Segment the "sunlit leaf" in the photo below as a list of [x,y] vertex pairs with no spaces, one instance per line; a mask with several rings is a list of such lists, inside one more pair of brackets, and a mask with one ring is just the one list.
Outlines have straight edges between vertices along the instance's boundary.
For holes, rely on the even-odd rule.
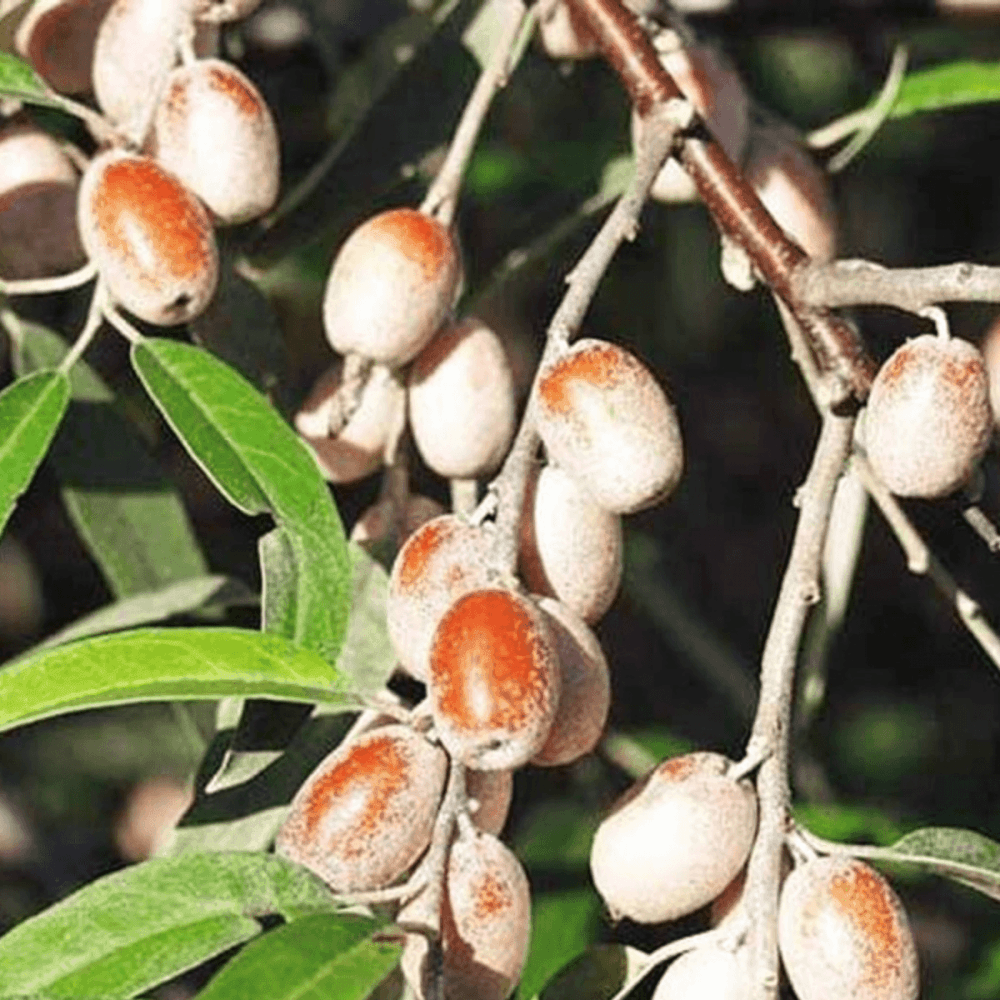
[[1000,845],[975,831],[953,828],[932,827],[917,830],[907,835],[879,854],[880,858],[915,864],[968,886],[994,899],[1000,900]]
[[554,974],[587,949],[593,941],[602,908],[600,900],[591,888],[565,891],[536,893],[532,901],[532,930],[529,956],[522,975],[518,994],[521,1000],[529,1000],[536,995]]
[[975,104],[1000,101],[1000,63],[991,63],[963,60],[909,73],[903,81],[897,98],[890,112],[891,118],[904,118],[918,113],[935,111]]
[[56,108],[61,107],[61,102],[49,91],[44,82],[37,74],[29,63],[8,53],[0,53],[0,94],[27,102]]

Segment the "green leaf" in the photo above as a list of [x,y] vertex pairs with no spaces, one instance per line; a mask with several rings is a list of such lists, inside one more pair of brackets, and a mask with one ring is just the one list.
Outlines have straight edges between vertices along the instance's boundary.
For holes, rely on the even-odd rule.
[[261,931],[257,918],[280,913],[287,921],[318,912],[332,912],[336,904],[328,889],[307,870],[276,856],[253,853],[232,853],[155,859],[98,879],[42,913],[21,923],[0,940],[1,998],[42,990],[54,997],[99,996],[106,1000],[133,996],[196,965]]
[[[318,652],[331,663],[335,662],[345,633],[349,603],[350,569],[342,524],[311,451],[273,408],[243,377],[204,351],[180,342],[150,339],[133,346],[133,364],[157,405],[197,462],[233,504],[248,514],[271,512],[277,523],[286,561],[280,580],[272,573],[266,583],[265,605],[281,609],[277,624],[282,635]],[[275,587],[286,587],[285,593],[275,594]]]
[[57,108],[63,107],[61,102],[49,91],[44,82],[35,72],[30,63],[7,53],[0,53],[0,94],[27,102]]
[[881,859],[915,864],[972,888],[996,900],[1000,900],[1000,844],[974,831],[954,828],[932,827],[918,830],[906,835],[889,848],[879,851],[878,855]]
[[351,582],[352,594],[349,618],[343,645],[337,663],[338,673],[349,681],[352,690],[374,694],[383,688],[396,667],[397,658],[388,635],[386,612],[388,588],[388,575],[383,567],[357,543],[349,543],[348,548],[352,571]]
[[516,853],[529,870],[561,871],[580,872],[588,869],[592,837],[599,823],[598,814],[573,803],[548,801],[532,812],[518,832],[515,839]]
[[903,81],[897,98],[890,112],[890,118],[901,118],[920,113],[984,103],[1000,101],[1000,63],[990,63],[962,60],[907,74]]
[[564,967],[546,986],[540,995],[541,1000],[607,1000],[620,990],[629,977],[637,952],[622,945],[604,944],[594,946]]
[[95,638],[34,653],[0,670],[0,731],[70,711],[131,702],[181,699],[206,700],[237,694],[303,702],[321,702],[357,706],[357,698],[344,692],[340,677],[320,657],[277,636],[230,628],[144,629]]
[[248,997],[265,997],[269,1000],[364,1000],[395,966],[402,950],[399,944],[373,941],[370,935],[380,926],[377,922],[358,916],[318,914],[301,919],[272,931],[250,944],[231,960],[197,996],[197,1000],[244,1000]]
[[0,533],[6,524],[20,495],[26,490],[52,439],[67,408],[69,399],[69,382],[64,374],[54,371],[42,371],[18,380],[0,393]]
[[536,894],[532,902],[532,928],[530,950],[519,988],[519,996],[527,1000],[537,995],[546,982],[561,968],[586,950],[593,940],[598,925],[602,907],[599,899],[591,888]]
[[166,620],[170,617],[208,608],[255,605],[259,599],[241,581],[222,575],[207,575],[189,579],[109,604],[77,620],[58,632],[51,635],[31,652],[102,634],[106,634]]
[[[100,376],[81,359],[76,362],[69,375],[72,397],[68,413],[52,446],[51,459],[72,521],[116,597],[125,598],[153,591],[178,581],[205,575],[208,569],[178,490],[162,473],[133,424],[118,411],[115,395]],[[13,360],[21,372],[59,365],[68,348],[60,336],[42,326],[8,315],[4,321],[17,345]]]

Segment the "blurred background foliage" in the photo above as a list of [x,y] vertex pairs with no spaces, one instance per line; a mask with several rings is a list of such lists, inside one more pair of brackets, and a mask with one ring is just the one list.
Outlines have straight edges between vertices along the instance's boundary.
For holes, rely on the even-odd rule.
[[[614,260],[586,320],[585,334],[622,343],[646,359],[670,391],[685,434],[687,468],[680,488],[666,505],[628,519],[626,583],[597,631],[614,673],[611,733],[601,752],[566,769],[519,771],[507,835],[529,870],[536,899],[535,941],[521,994],[529,998],[564,963],[595,940],[654,946],[676,929],[610,926],[590,885],[587,867],[591,831],[614,796],[655,760],[694,747],[740,755],[752,715],[757,662],[795,523],[793,496],[805,473],[818,425],[768,295],[736,293],[720,277],[718,237],[703,207],[649,205],[636,240]],[[282,138],[284,187],[301,200],[267,224],[231,234],[227,250],[267,301],[253,315],[271,331],[242,360],[288,412],[330,359],[318,308],[329,262],[350,227],[381,205],[417,203],[475,78],[476,60],[462,40],[477,5],[463,2],[438,30],[400,0],[269,0],[249,21],[226,28],[223,51],[257,83],[275,112]],[[877,515],[870,514],[844,624],[829,648],[822,693],[797,735],[797,815],[823,837],[886,844],[915,826],[965,826],[1000,840],[1000,676],[929,583],[909,575],[897,545]],[[603,215],[593,210],[629,151],[629,107],[613,74],[599,61],[560,66],[532,47],[496,102],[469,173],[457,220],[466,261],[467,296],[505,335],[526,379],[567,274]],[[0,739],[0,931],[98,875],[149,853],[157,809],[176,810],[212,734],[213,708],[155,705],[81,714],[25,728]],[[842,255],[911,266],[967,259],[1000,264],[1000,105],[990,104],[888,122],[857,161],[833,179]],[[845,3],[823,6],[823,16],[739,13],[693,21],[698,31],[725,47],[758,101],[804,131],[863,106],[879,88],[894,45],[905,42],[913,69],[963,58],[1000,63],[1000,25],[920,13],[896,15]],[[102,577],[73,531],[51,470],[43,466],[0,544],[0,659],[9,657],[112,597]],[[940,879],[897,879],[921,946],[926,1000],[1000,998],[1000,924],[995,903]],[[255,543],[262,526],[228,508],[160,423],[128,375],[122,345],[108,336],[87,356],[112,384],[154,455],[182,490],[210,568],[259,587]],[[1000,622],[1000,566],[948,502],[907,507],[935,550],[995,622]],[[881,359],[921,325],[887,310],[861,309],[856,314],[872,352]],[[84,300],[67,295],[23,307],[61,330],[77,325]],[[950,308],[955,333],[978,342],[993,317],[989,307]],[[336,492],[347,525],[378,494],[378,478]],[[1000,512],[1000,467],[995,447],[986,461],[985,508]],[[415,488],[444,500],[446,485],[418,467]],[[196,975],[158,990],[162,997],[189,996]],[[252,625],[254,611],[241,609],[228,619]],[[5,344],[0,355],[1,381],[9,377]],[[706,926],[698,913],[680,931]]]

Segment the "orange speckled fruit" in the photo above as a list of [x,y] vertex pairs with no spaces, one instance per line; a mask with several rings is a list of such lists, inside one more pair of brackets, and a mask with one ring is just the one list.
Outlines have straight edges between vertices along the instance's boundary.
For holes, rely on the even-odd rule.
[[429,696],[438,734],[447,750],[471,767],[487,770],[516,768],[526,763],[543,747],[558,708],[561,678],[555,643],[536,604],[506,589],[483,589],[461,596],[444,614],[434,634],[430,656]]
[[989,400],[989,382],[983,357],[975,347],[964,340],[927,334],[908,341],[889,358],[875,377],[865,413],[865,445],[873,468],[890,490],[900,496],[930,498],[945,496],[962,486],[971,476],[989,444],[993,421]]
[[377,728],[337,748],[320,763],[295,796],[276,842],[278,853],[309,868],[338,892],[362,891],[383,887],[397,879],[415,862],[428,845],[446,777],[447,759],[444,752],[407,726],[395,724]]
[[[446,898],[442,910],[443,983],[445,1000],[505,1000],[513,991],[526,961],[530,936],[530,890],[527,878],[517,858],[495,837],[483,832],[465,830],[451,847],[446,878]],[[402,960],[404,974],[420,1000],[427,996],[427,937],[412,932],[408,937]],[[404,908],[397,917],[397,923],[406,928],[408,911]]]
[[490,585],[484,554],[489,541],[490,528],[486,525],[474,528],[452,513],[429,520],[410,536],[397,555],[390,574],[387,602],[387,623],[390,640],[403,668],[414,677],[426,682],[429,675],[429,657],[434,632],[443,615],[458,597]]
[[329,342],[338,353],[355,352],[395,368],[411,360],[429,341],[448,316],[456,298],[462,276],[458,245],[448,228],[432,218],[408,207],[379,213],[355,229],[339,251],[331,269],[324,296],[323,321]]
[[149,157],[111,150],[96,157],[84,173],[79,192],[77,219],[82,242],[114,300],[143,320],[160,325],[181,324],[201,312],[212,298],[218,279],[218,254],[211,223],[203,206],[178,179]]
[[683,469],[683,451],[679,426],[668,399],[646,367],[635,356],[613,344],[589,338],[577,342],[539,374],[536,425],[550,458],[577,481],[604,510],[628,514],[660,502],[676,487]]
[[151,153],[202,200],[221,224],[238,224],[260,216],[274,205],[279,190],[279,154],[277,128],[266,102],[251,81],[235,67],[219,59],[205,59],[175,68],[168,78],[163,96],[156,109],[151,140]]
[[919,971],[915,945],[902,904],[886,880],[871,867],[853,858],[830,856],[812,860],[796,868],[785,881],[780,897],[778,934],[782,960],[798,999],[804,1000],[915,1000],[919,991]]

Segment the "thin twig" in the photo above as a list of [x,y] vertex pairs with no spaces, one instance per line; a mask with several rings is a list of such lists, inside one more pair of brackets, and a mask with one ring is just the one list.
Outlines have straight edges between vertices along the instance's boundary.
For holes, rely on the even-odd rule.
[[670,942],[652,952],[644,959],[636,964],[636,971],[610,1000],[622,1000],[651,972],[671,958],[697,948],[721,942],[730,936],[729,930],[714,929]]
[[338,436],[359,408],[364,391],[376,362],[352,351],[344,357],[340,383],[331,401],[328,435],[332,437]]
[[69,273],[50,277],[16,280],[0,280],[0,293],[9,296],[47,294],[69,290],[79,287],[96,278],[97,274],[97,266],[89,260],[85,265]]
[[106,295],[104,284],[99,280],[95,287],[84,326],[80,334],[63,359],[59,366],[59,370],[64,373],[68,373],[87,348],[100,328],[104,318]]
[[495,95],[503,87],[512,68],[511,59],[517,41],[526,25],[530,25],[538,15],[534,6],[528,12],[522,0],[507,0],[509,7],[502,33],[466,104],[443,164],[420,206],[420,211],[433,216],[444,225],[451,225],[456,209],[463,176],[476,144],[479,134]]
[[799,494],[800,514],[793,543],[762,655],[761,670],[761,697],[746,756],[766,755],[758,774],[759,827],[748,865],[745,898],[751,921],[749,940],[754,1000],[774,1000],[778,989],[777,908],[782,848],[789,812],[790,795],[788,778],[790,722],[796,660],[809,609],[819,598],[822,553],[836,486],[850,451],[855,418],[826,413],[810,471]]

